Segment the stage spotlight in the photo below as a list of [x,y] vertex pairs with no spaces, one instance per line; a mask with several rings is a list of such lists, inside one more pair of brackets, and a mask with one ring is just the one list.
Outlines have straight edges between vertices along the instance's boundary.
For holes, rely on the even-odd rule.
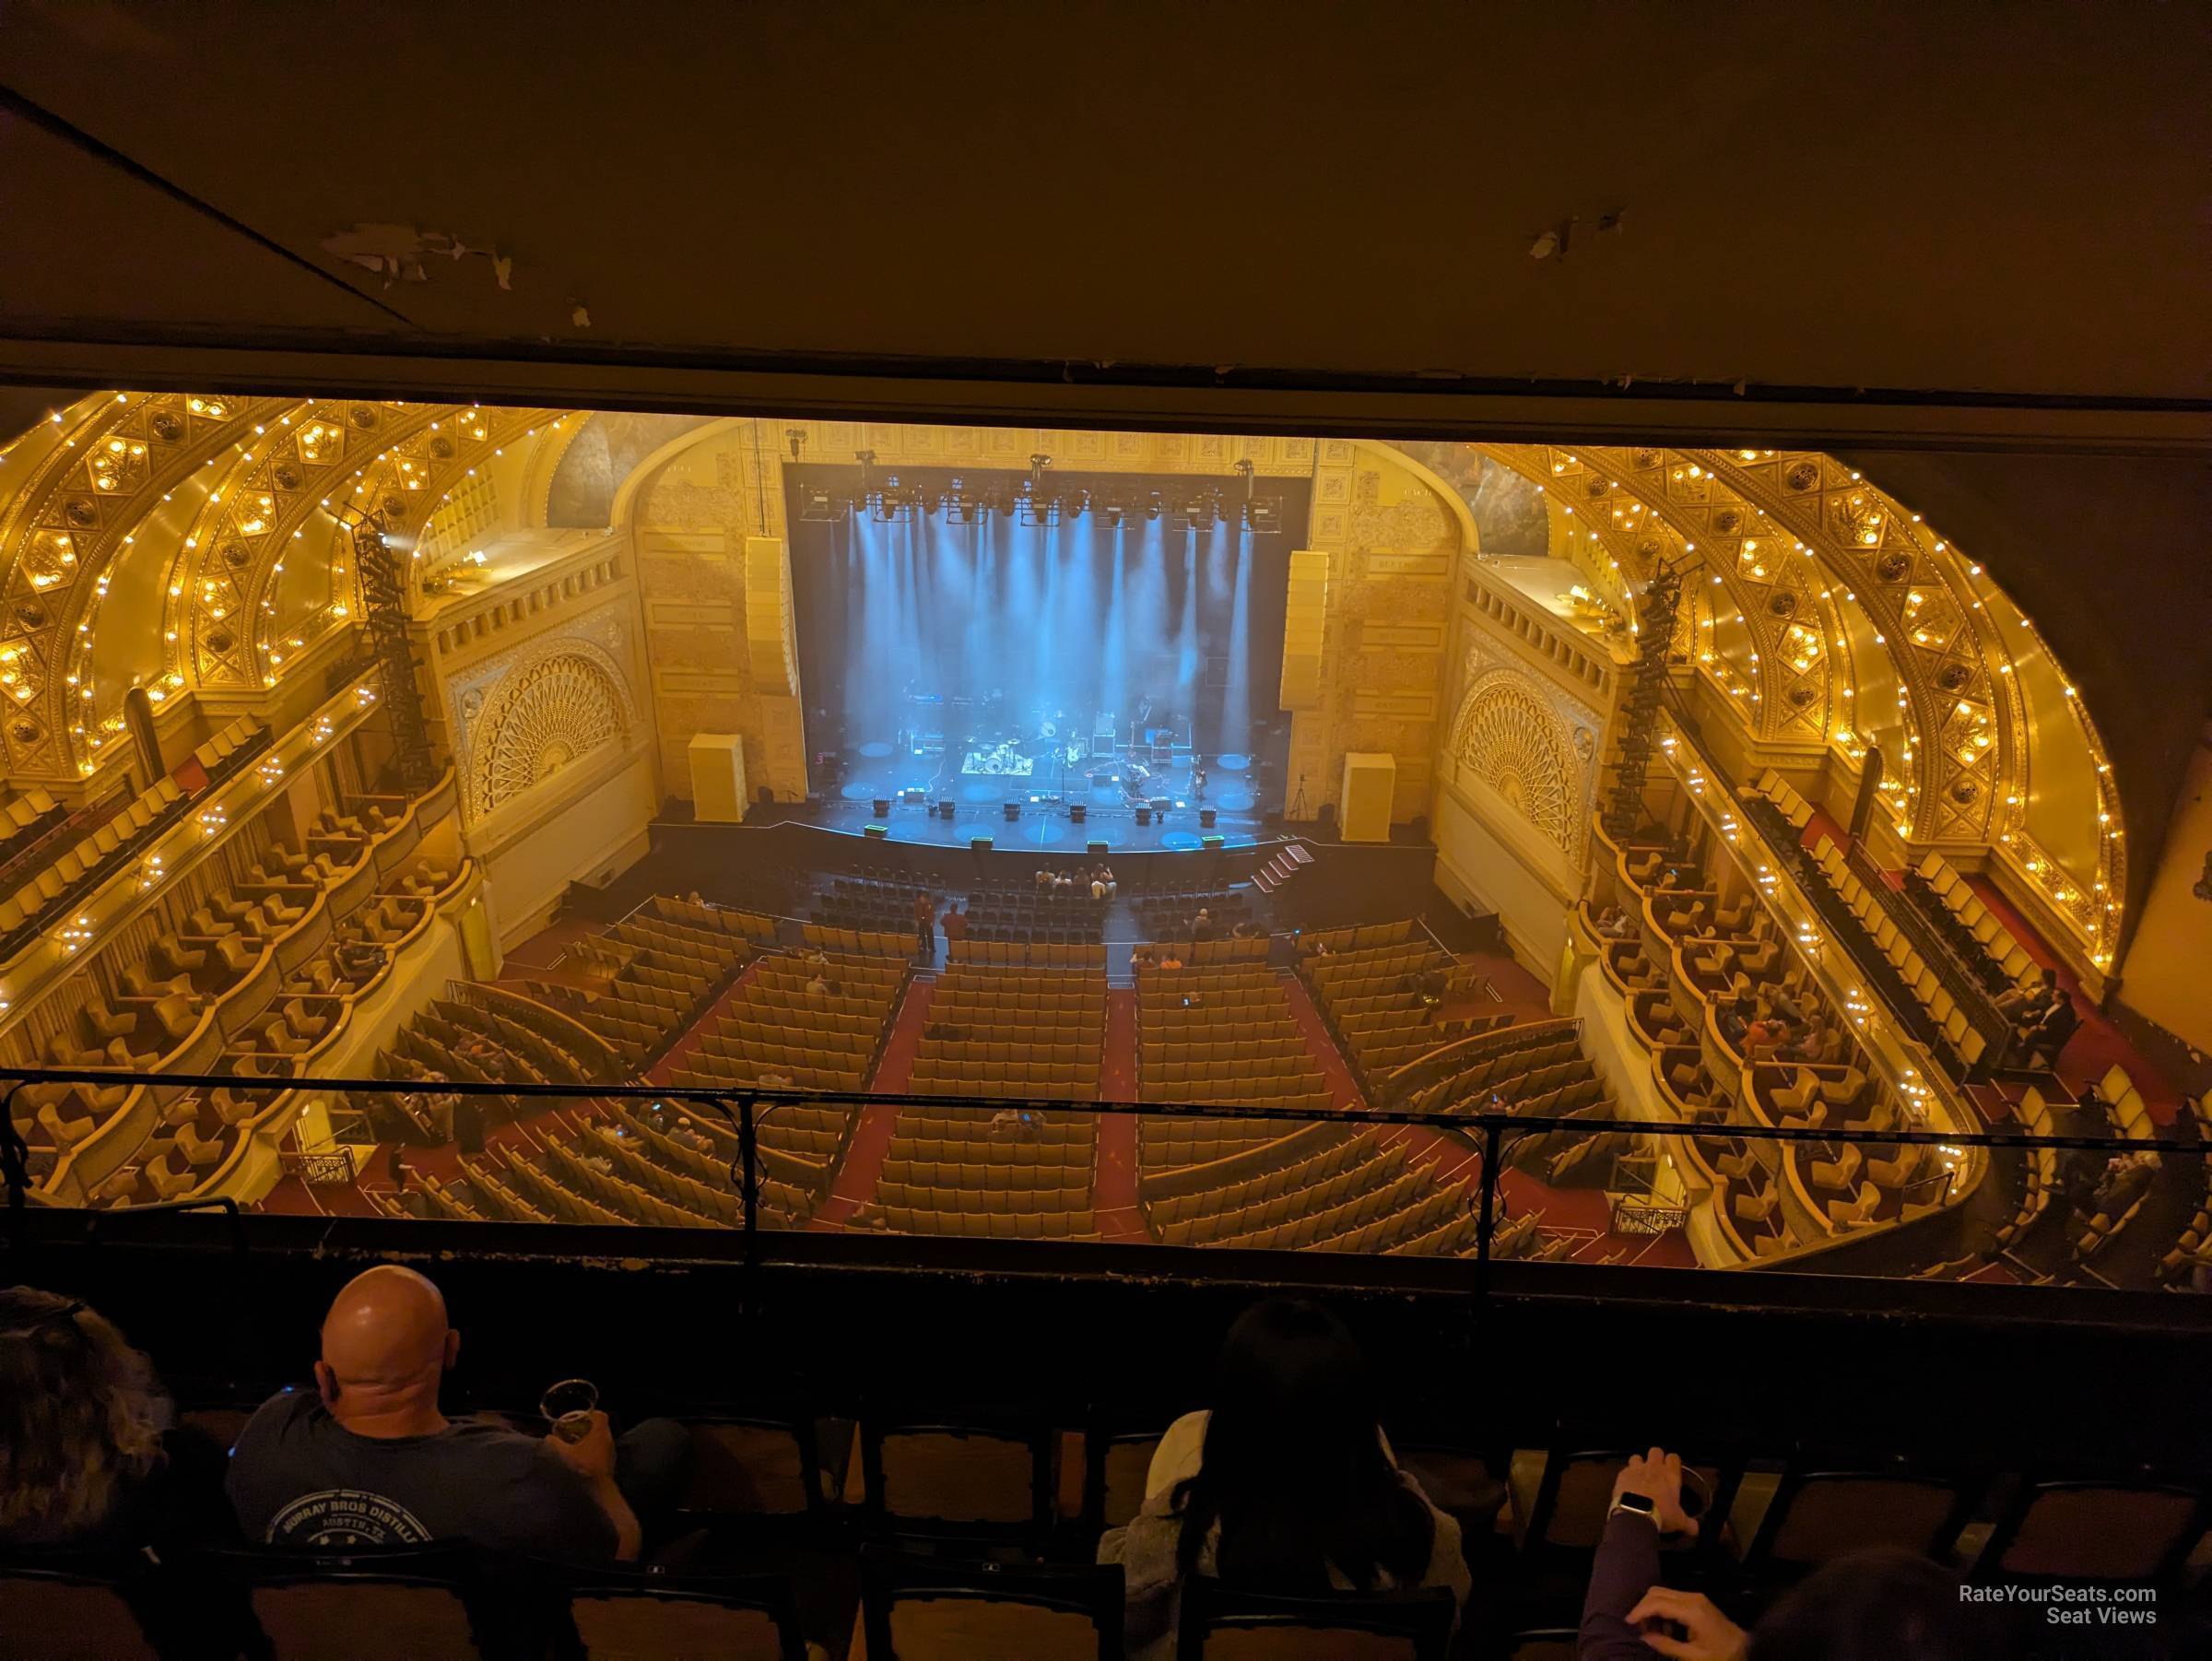
[[798,463],[801,459],[806,434],[804,429],[794,427],[784,430],[793,463]]
[[826,488],[807,486],[801,489],[799,517],[802,523],[831,523],[845,517],[851,507],[850,501],[837,498]]
[[1243,504],[1243,521],[1253,536],[1279,535],[1283,528],[1279,498],[1272,496],[1253,497]]
[[1125,505],[1117,501],[1103,503],[1098,510],[1103,524],[1110,528],[1119,528],[1122,524],[1126,512]]
[[984,508],[984,502],[966,490],[964,477],[957,476],[950,480],[948,492],[940,500],[947,514],[947,523],[971,524],[977,522]]
[[1156,491],[1149,494],[1147,501],[1146,515],[1148,520],[1156,521],[1160,518],[1164,505],[1163,496]]
[[1197,494],[1191,498],[1185,509],[1190,524],[1196,529],[1209,529],[1215,523],[1218,515],[1219,499],[1217,492],[1207,491]]
[[1068,515],[1079,517],[1091,511],[1091,494],[1087,489],[1078,489],[1063,499],[1064,511]]

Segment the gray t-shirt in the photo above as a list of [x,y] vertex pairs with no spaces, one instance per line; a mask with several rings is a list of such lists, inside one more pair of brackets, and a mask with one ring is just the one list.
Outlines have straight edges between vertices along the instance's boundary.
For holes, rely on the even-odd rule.
[[615,1527],[582,1479],[537,1438],[473,1421],[455,1421],[433,1435],[387,1439],[362,1437],[339,1425],[312,1391],[288,1391],[263,1404],[238,1436],[227,1479],[228,1493],[247,1538],[282,1547],[312,1548],[399,1546],[461,1538],[488,1549],[588,1560],[611,1560],[618,1546]]

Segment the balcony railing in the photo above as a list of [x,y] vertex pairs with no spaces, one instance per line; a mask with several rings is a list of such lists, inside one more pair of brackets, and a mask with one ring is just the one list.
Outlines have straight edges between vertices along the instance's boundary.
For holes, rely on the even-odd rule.
[[[1645,1150],[1693,1139],[1712,1128],[1665,1119],[1585,1118],[1383,1109],[1317,1119],[1311,1112],[1238,1103],[1205,1104],[906,1094],[830,1096],[798,1090],[449,1081],[424,1084],[377,1078],[268,1079],[182,1074],[162,1076],[173,1087],[398,1095],[447,1113],[457,1101],[477,1099],[503,1103],[521,1120],[531,1107],[677,1104],[726,1124],[735,1154],[700,1157],[718,1172],[722,1216],[742,1234],[742,1257],[749,1264],[761,1255],[760,1236],[786,1226],[767,1216],[766,1188],[789,1185],[790,1164],[769,1158],[759,1135],[782,1113],[808,1108],[919,1110],[940,1115],[972,1113],[1019,1125],[1021,1114],[1132,1116],[1139,1122],[1279,1122],[1286,1132],[1322,1124],[1356,1130],[1403,1126],[1448,1138],[1467,1156],[1455,1167],[1475,1188],[1456,1218],[1472,1225],[1473,1251],[1451,1253],[1465,1265],[1466,1290],[1480,1296],[1500,1242],[1519,1243],[1538,1223],[1524,1202],[1515,1211],[1500,1153],[1514,1154],[1532,1137],[1560,1138],[1559,1146],[1628,1134]],[[2040,1152],[2141,1153],[2147,1144],[2139,1138],[1902,1128],[1853,1133],[1848,1139],[1874,1150],[1926,1149],[1929,1163],[1950,1167],[1965,1149],[2011,1152],[2026,1165],[2049,1166]],[[0,1172],[11,1216],[18,1218],[34,1200],[26,1167],[29,1149],[14,1128],[15,1098],[28,1084],[113,1084],[115,1069],[0,1071]],[[1688,1220],[1691,1208],[1630,1177],[1607,1200],[1615,1236],[1658,1234]],[[287,1154],[283,1169],[317,1187],[355,1178],[349,1151]],[[1725,1126],[1726,1136],[1749,1143],[1833,1147],[1834,1130],[1780,1128],[1745,1122]],[[695,1231],[641,1223],[665,1240],[697,1239]],[[1917,1177],[1924,1202],[1947,1179],[1939,1173]],[[1036,1245],[1036,1238],[969,1240],[977,1246]],[[1871,1273],[1917,1273],[1924,1265],[1888,1263]],[[1817,1267],[1850,1273],[1830,1253]],[[1872,1229],[1862,1237],[1870,1243],[1890,1236]],[[825,1185],[839,1167],[825,1165]]]

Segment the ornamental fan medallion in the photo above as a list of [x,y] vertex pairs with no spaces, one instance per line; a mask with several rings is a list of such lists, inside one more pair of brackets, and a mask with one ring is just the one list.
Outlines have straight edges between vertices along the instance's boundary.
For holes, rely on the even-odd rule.
[[1560,745],[1554,717],[1534,697],[1506,683],[1475,689],[1459,727],[1455,748],[1457,758],[1556,844],[1571,850],[1573,828],[1568,794],[1572,764]]
[[571,654],[553,656],[522,673],[488,724],[478,776],[477,810],[485,813],[542,783],[601,746],[624,736],[619,695],[606,672],[588,659]]

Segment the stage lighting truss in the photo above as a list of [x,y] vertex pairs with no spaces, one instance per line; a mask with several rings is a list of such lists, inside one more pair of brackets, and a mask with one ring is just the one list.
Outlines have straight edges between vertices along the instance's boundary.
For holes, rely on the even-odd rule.
[[920,486],[902,485],[898,475],[888,476],[880,488],[870,491],[866,499],[871,520],[878,524],[912,523],[922,512],[927,501],[926,494]]

